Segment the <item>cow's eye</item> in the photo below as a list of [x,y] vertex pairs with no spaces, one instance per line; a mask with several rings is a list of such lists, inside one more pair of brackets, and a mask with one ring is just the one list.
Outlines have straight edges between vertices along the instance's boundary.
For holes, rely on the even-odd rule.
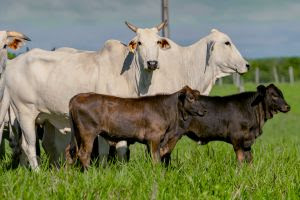
[[157,44],[161,44],[162,42],[161,41],[157,41]]
[[142,45],[143,44],[139,41],[138,40],[138,45]]
[[7,48],[7,44],[6,43],[3,47],[3,49],[6,49]]
[[272,99],[277,100],[279,97],[275,95],[272,95]]
[[228,40],[227,42],[226,40],[225,45],[230,46],[231,46],[231,44]]

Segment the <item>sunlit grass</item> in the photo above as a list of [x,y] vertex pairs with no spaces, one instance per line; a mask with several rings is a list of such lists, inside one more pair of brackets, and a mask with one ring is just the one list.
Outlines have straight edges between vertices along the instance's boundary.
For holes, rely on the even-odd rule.
[[[214,142],[204,146],[200,146],[187,138],[180,140],[172,154],[172,164],[168,169],[160,165],[153,166],[150,160],[146,155],[144,146],[139,144],[131,145],[131,159],[129,163],[122,163],[110,164],[104,167],[94,164],[88,171],[83,173],[76,167],[58,169],[49,167],[44,154],[40,173],[36,173],[22,166],[16,169],[10,169],[10,156],[9,151],[0,165],[0,199],[47,199],[51,198],[58,199],[299,199],[300,193],[300,84],[298,83],[292,86],[288,84],[281,84],[280,87],[283,91],[286,99],[291,105],[292,111],[286,114],[279,114],[266,123],[263,134],[253,146],[254,161],[252,165],[237,166],[231,145],[221,142]],[[237,89],[231,85],[225,85],[222,87],[216,86],[211,94],[222,95],[236,93]],[[246,90],[255,90],[255,84],[246,84]]]

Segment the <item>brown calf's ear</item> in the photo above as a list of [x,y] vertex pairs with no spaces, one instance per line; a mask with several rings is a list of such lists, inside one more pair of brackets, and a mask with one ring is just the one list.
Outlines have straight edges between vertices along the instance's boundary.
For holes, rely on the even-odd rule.
[[129,51],[133,53],[134,53],[134,52],[137,47],[137,42],[134,40],[130,41],[130,43],[128,45]]
[[196,90],[193,90],[193,92],[196,96],[200,96],[201,95],[200,91]]
[[162,39],[158,41],[158,43],[161,49],[167,50],[165,49],[170,49],[171,47],[169,43],[166,39]]

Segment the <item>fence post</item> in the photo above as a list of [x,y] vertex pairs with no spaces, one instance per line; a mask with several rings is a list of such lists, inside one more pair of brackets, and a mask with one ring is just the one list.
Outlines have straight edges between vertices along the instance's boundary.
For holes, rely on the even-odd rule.
[[223,85],[223,81],[222,78],[219,78],[218,81],[218,85],[222,86]]
[[289,74],[290,84],[293,84],[294,82],[294,77],[293,68],[291,65],[289,68]]
[[277,69],[274,65],[273,70],[273,75],[275,83],[278,83],[279,81],[278,76]]
[[236,85],[236,76],[235,78],[236,74],[234,74],[236,73],[232,74],[232,81],[233,85]]
[[235,83],[238,88],[240,85],[240,75],[237,73],[235,73],[235,79],[236,77],[235,81],[236,79],[236,83]]
[[260,82],[260,76],[259,72],[260,72],[258,67],[256,67],[255,74],[255,83],[258,85]]
[[244,82],[243,77],[242,77],[239,75],[238,74],[239,78],[239,92],[244,92],[245,91],[244,86]]

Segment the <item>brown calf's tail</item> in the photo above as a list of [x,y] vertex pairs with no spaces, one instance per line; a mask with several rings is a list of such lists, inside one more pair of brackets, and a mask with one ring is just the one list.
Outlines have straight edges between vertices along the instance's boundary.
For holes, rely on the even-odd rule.
[[71,110],[70,110],[69,114],[69,118],[71,129],[71,140],[69,146],[68,144],[65,151],[66,159],[67,163],[70,165],[74,164],[76,162],[77,158],[78,151],[78,147],[75,135],[76,127],[74,127],[74,123]]

